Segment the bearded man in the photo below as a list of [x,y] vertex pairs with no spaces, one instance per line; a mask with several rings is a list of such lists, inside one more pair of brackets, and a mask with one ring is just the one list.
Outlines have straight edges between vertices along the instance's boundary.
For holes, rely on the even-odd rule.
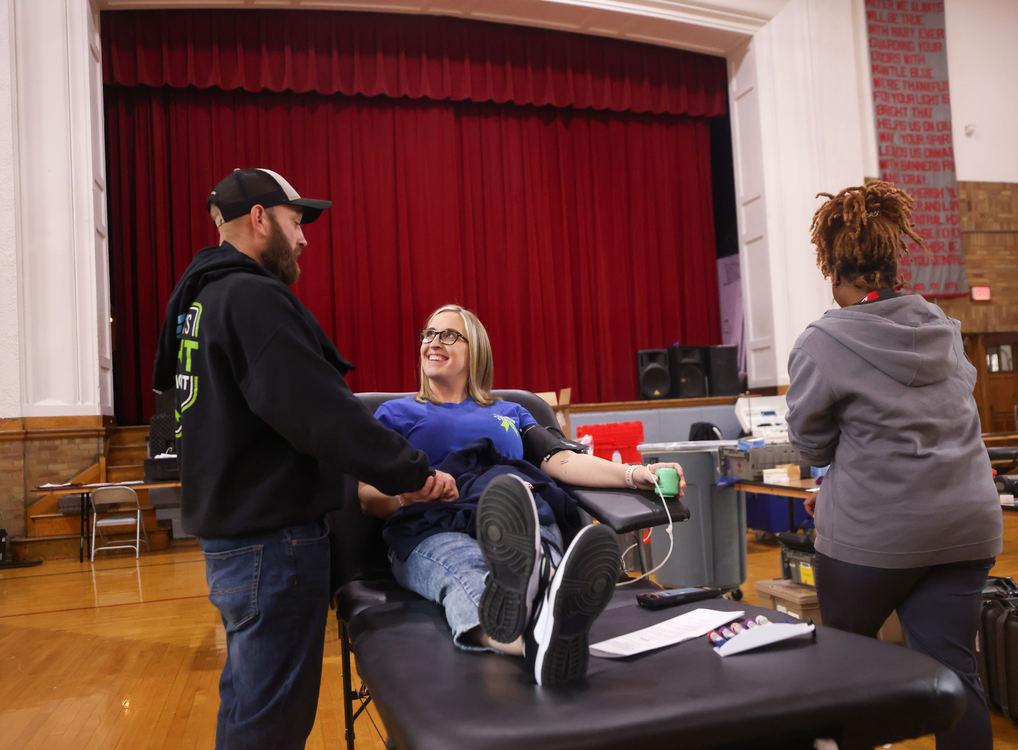
[[324,517],[341,504],[344,473],[393,493],[433,501],[455,499],[456,485],[451,476],[431,469],[427,456],[378,422],[350,391],[343,377],[352,368],[290,288],[300,274],[298,258],[307,244],[302,227],[316,219],[332,202],[302,198],[282,176],[267,169],[237,169],[217,184],[206,205],[219,231],[220,244],[199,251],[179,281],[168,303],[154,369],[155,390],[175,389],[183,528],[198,537],[205,559],[210,601],[219,609],[226,632],[227,654],[221,677],[216,748],[303,748],[316,716],[330,591],[330,545]]

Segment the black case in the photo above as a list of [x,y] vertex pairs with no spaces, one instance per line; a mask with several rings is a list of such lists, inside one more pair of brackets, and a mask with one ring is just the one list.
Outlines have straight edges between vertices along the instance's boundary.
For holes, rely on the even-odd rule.
[[145,458],[144,463],[145,482],[149,482],[172,481],[180,479],[178,460],[177,456],[169,456],[164,458]]
[[1018,584],[1011,578],[989,577],[983,591],[983,597],[976,651],[977,665],[989,705],[1014,721],[1018,716]]

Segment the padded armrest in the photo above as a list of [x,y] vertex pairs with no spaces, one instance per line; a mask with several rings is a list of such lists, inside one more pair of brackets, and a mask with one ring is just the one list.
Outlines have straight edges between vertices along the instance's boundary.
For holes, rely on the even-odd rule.
[[[660,500],[653,491],[645,491],[625,489],[611,489],[568,486],[562,487],[576,499],[581,508],[599,521],[607,525],[617,533],[621,533],[668,524],[668,516]],[[690,511],[680,499],[673,498],[668,501],[668,509],[674,523],[685,521],[690,517]]]
[[397,603],[402,603],[422,599],[419,595],[401,587],[393,578],[386,579],[356,580],[344,584],[335,594],[337,615],[340,619],[348,622],[359,613],[373,606]]

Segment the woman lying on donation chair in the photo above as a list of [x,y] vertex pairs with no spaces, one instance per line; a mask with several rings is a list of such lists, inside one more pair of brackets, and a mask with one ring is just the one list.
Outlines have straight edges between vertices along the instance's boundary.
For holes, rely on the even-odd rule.
[[669,466],[683,475],[678,463],[626,466],[572,450],[554,437],[519,404],[491,398],[492,352],[485,328],[473,313],[453,304],[435,310],[420,334],[421,387],[416,397],[388,400],[377,409],[375,417],[429,455],[432,464],[456,476],[460,496],[454,501],[415,502],[405,497],[385,495],[372,486],[360,484],[359,495],[363,512],[388,520],[383,531],[395,579],[404,587],[442,605],[456,645],[466,650],[488,650],[524,656],[537,684],[559,685],[582,679],[587,672],[589,628],[611,597],[620,567],[615,533],[601,524],[582,526],[575,502],[552,479],[579,486],[653,489],[655,470]]

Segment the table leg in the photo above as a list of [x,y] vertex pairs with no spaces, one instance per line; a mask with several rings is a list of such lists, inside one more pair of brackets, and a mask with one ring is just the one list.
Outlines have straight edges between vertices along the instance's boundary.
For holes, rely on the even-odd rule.
[[80,526],[79,549],[79,563],[83,562],[84,558],[84,550],[86,535],[86,520],[85,516],[86,510],[86,504],[83,493],[79,495],[80,505]]
[[90,505],[89,501],[90,493],[84,492],[80,494],[80,517],[79,562],[83,562],[85,557],[91,557],[90,542],[88,533],[90,510]]

